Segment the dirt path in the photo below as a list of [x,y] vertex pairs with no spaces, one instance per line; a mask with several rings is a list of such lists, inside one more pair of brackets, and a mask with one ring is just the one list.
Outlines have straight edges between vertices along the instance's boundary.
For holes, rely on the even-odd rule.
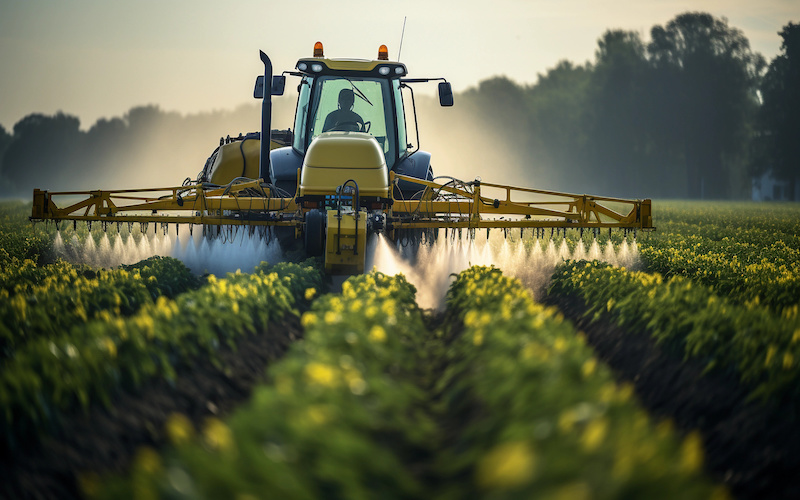
[[610,365],[619,379],[633,383],[639,400],[654,416],[672,419],[678,428],[685,431],[696,429],[702,433],[706,452],[706,467],[710,475],[718,481],[726,484],[738,499],[800,499],[800,431],[797,427],[797,408],[787,402],[777,403],[748,402],[747,393],[740,385],[735,374],[715,372],[703,375],[704,363],[692,359],[685,361],[682,355],[662,349],[646,332],[627,332],[608,321],[590,323],[581,317],[586,307],[579,298],[549,296],[544,302],[556,306],[586,334],[587,340],[601,359]]
[[239,404],[247,400],[255,384],[264,380],[266,366],[282,356],[291,342],[301,335],[302,329],[297,318],[291,316],[271,324],[265,333],[242,338],[236,352],[226,347],[220,351],[221,370],[206,359],[179,369],[175,383],[171,384],[162,379],[150,382],[135,394],[123,393],[116,398],[111,409],[95,405],[86,415],[81,412],[65,418],[60,436],[45,439],[40,443],[31,444],[25,451],[14,456],[0,456],[0,498],[67,499],[80,497],[78,479],[80,473],[121,473],[126,469],[137,449],[142,446],[160,447],[165,444],[164,425],[168,417],[175,412],[184,414],[197,426],[201,426],[204,419],[213,415],[225,415]]

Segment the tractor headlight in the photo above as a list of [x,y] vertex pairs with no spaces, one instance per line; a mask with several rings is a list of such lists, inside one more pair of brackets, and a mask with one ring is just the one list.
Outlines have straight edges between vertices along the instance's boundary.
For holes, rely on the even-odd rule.
[[323,67],[321,64],[317,63],[311,65],[311,67],[312,71],[317,72],[317,73],[322,71]]
[[391,70],[390,71],[390,67],[386,66],[380,66],[378,70],[380,74],[385,76],[389,74]]
[[298,64],[297,69],[301,71],[305,71],[308,69],[308,65],[306,63],[302,63],[302,62]]

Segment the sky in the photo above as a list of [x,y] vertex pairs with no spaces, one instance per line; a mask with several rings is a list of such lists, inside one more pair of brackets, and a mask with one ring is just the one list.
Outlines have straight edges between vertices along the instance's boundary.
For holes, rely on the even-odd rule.
[[0,0],[0,124],[9,132],[17,121],[32,112],[51,114],[61,111],[80,117],[82,129],[88,129],[100,117],[123,116],[132,106],[155,104],[168,111],[187,113],[232,109],[252,101],[253,80],[264,70],[257,53],[261,49],[270,55],[276,72],[293,69],[298,58],[311,56],[315,41],[323,41],[326,57],[373,59],[380,44],[388,45],[391,59],[396,58],[403,35],[401,61],[407,64],[410,77],[446,77],[458,93],[492,76],[504,75],[520,83],[530,84],[563,58],[579,64],[593,60],[597,40],[608,28],[638,31],[646,41],[653,25],[664,25],[681,12],[700,11],[727,18],[731,26],[741,29],[750,41],[752,48],[770,60],[779,53],[781,40],[777,33],[790,21],[800,22],[800,3],[796,0],[612,0],[391,0],[311,1],[238,0],[230,2],[195,0]]

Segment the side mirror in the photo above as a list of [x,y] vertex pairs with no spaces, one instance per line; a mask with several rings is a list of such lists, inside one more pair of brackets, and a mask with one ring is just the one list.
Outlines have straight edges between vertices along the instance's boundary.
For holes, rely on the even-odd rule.
[[257,99],[263,99],[264,95],[264,75],[259,75],[256,80],[254,90],[253,97]]
[[[270,93],[271,95],[280,96],[284,94],[286,79],[285,75],[274,75],[272,78]],[[257,99],[264,99],[264,75],[259,75],[256,80],[253,96]]]
[[438,84],[439,100],[441,106],[446,107],[453,106],[454,102],[452,90],[450,82],[441,82]]
[[273,75],[271,85],[272,85],[271,92],[272,96],[282,96],[284,93],[286,81],[286,77],[283,75]]

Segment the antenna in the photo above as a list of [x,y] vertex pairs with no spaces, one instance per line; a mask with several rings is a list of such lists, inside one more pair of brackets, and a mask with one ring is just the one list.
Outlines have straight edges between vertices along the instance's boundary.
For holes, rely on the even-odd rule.
[[404,20],[403,27],[401,33],[401,38],[398,53],[397,60],[399,63],[400,59],[400,53],[401,53],[404,34],[406,23],[407,16],[404,16]]

